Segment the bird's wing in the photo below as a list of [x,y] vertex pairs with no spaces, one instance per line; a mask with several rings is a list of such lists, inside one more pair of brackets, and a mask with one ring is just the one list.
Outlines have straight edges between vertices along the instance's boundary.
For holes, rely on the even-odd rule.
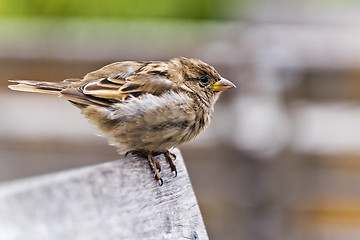
[[61,91],[61,96],[71,101],[71,102],[86,105],[93,105],[110,106],[115,103],[120,102],[127,102],[134,98],[140,98],[145,94],[152,94],[157,96],[167,91],[177,89],[179,85],[160,75],[155,72],[151,73],[142,70],[150,63],[144,62],[120,62],[108,65],[96,71],[90,73],[85,76],[83,80],[76,82],[75,81],[67,88]]

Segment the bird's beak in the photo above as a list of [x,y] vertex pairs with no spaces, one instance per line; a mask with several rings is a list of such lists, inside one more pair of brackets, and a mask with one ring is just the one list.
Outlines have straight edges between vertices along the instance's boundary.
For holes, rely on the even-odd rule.
[[222,91],[233,88],[236,88],[236,86],[230,81],[224,78],[221,78],[221,80],[216,82],[212,85],[209,87],[215,90],[213,91]]

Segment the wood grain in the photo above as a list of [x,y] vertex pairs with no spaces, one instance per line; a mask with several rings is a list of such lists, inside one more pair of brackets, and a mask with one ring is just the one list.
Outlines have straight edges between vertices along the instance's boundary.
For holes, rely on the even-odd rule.
[[0,185],[0,239],[159,239],[208,239],[202,218],[181,153],[176,149],[172,151],[177,155],[176,163],[178,170],[178,175],[175,179],[162,155],[159,160],[163,167],[161,174],[165,183],[161,187],[154,179],[146,159],[139,157],[130,157],[108,163],[11,182]]

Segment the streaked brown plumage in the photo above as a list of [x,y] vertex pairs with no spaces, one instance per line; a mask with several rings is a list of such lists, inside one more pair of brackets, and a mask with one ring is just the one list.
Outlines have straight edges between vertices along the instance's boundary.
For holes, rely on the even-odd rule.
[[169,162],[172,171],[176,172],[176,168],[173,162],[175,155],[171,154],[168,150],[192,139],[208,126],[211,120],[214,105],[221,91],[235,87],[231,82],[221,77],[214,68],[199,60],[180,57],[165,62],[157,61],[142,62],[138,61],[130,61],[118,62],[105,66],[98,70],[89,73],[82,79],[68,79],[61,82],[43,82],[24,80],[11,80],[19,84],[8,86],[13,90],[55,94],[68,100],[76,106],[81,109],[83,115],[99,128],[102,134],[109,139],[110,144],[114,145],[120,153],[131,153],[141,155],[147,158],[157,180],[162,184],[162,180],[159,174],[160,165],[154,156],[163,153]]

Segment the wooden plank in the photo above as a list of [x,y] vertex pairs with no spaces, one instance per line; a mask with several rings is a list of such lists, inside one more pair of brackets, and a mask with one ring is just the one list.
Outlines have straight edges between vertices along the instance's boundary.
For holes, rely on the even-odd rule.
[[165,183],[161,187],[154,179],[146,159],[139,157],[130,157],[108,163],[11,182],[0,185],[0,239],[159,239],[208,239],[200,211],[189,178],[183,159],[179,150],[172,150],[177,156],[176,163],[178,170],[178,175],[175,179],[165,160],[162,155],[160,161],[163,167],[161,174]]

